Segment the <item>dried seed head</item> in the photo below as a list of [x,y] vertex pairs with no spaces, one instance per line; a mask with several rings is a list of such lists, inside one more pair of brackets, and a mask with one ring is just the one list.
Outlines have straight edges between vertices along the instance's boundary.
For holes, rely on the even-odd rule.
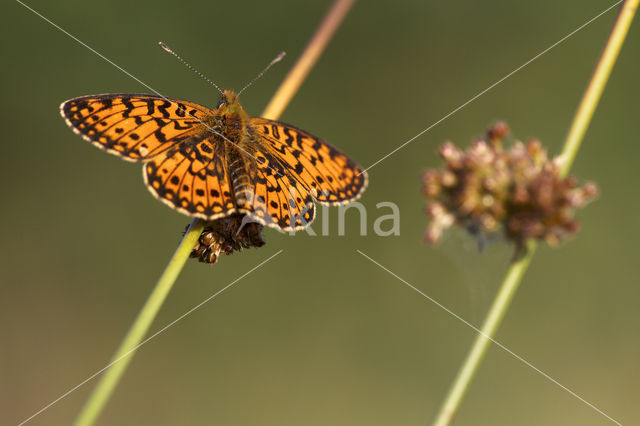
[[487,130],[487,137],[489,141],[498,141],[502,142],[502,140],[510,133],[510,129],[506,122],[498,121],[492,127]]
[[189,257],[196,258],[201,262],[212,264],[217,262],[221,253],[228,254],[252,247],[262,247],[265,243],[261,234],[263,228],[262,224],[250,221],[246,223],[242,223],[246,215],[237,213],[226,217],[212,221],[207,223],[196,245],[192,251]]
[[520,251],[530,239],[545,241],[551,245],[557,245],[564,238],[577,232],[580,226],[574,217],[576,209],[582,207],[595,198],[598,193],[597,186],[590,182],[580,186],[574,177],[561,178],[560,174],[559,161],[548,159],[546,151],[540,141],[531,138],[526,144],[517,141],[507,150],[503,149],[503,140],[509,133],[509,127],[503,122],[498,122],[488,130],[486,138],[474,141],[471,147],[464,152],[448,141],[440,148],[440,154],[446,162],[442,170],[428,170],[423,174],[424,194],[428,202],[425,212],[431,219],[424,236],[427,241],[435,243],[441,239],[443,231],[454,224],[462,226],[483,241],[492,234],[501,230],[509,241],[514,242]]
[[423,192],[426,197],[430,198],[434,198],[440,195],[441,188],[441,184],[440,179],[437,172],[429,170],[423,174]]
[[440,150],[440,155],[444,158],[447,163],[449,169],[455,170],[461,168],[463,164],[462,165],[463,153],[451,142],[445,142],[442,146]]

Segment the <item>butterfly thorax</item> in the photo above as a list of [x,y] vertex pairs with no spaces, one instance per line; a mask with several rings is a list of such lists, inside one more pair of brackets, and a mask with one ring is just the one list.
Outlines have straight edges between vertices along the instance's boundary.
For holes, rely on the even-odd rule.
[[224,138],[225,151],[228,168],[227,172],[232,186],[236,205],[242,207],[252,202],[253,195],[251,190],[255,171],[255,165],[253,161],[253,157],[249,155],[250,143],[248,130],[249,116],[239,102],[236,93],[226,89],[215,112],[215,118],[218,123],[217,127]]
[[230,141],[241,146],[245,144],[245,140],[247,133],[247,126],[249,122],[249,116],[239,102],[236,94],[230,90],[225,90],[223,95],[219,102],[214,114],[216,125],[222,135]]

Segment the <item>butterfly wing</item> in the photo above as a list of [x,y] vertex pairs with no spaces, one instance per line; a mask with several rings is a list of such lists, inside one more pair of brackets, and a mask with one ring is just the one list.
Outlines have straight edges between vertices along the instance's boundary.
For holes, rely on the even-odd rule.
[[68,100],[61,105],[61,113],[70,127],[78,134],[100,148],[129,161],[144,161],[143,175],[145,183],[154,196],[171,207],[187,215],[209,220],[225,216],[235,211],[231,188],[225,167],[225,152],[219,140],[212,136],[203,122],[214,113],[211,109],[191,102],[151,95],[127,94],[106,94],[85,96]]
[[314,199],[325,204],[343,204],[358,198],[366,186],[368,176],[357,164],[328,144],[301,130],[286,124],[259,118],[252,118],[249,125],[249,135],[252,142],[253,160],[247,160],[252,202],[237,206],[239,188],[232,186],[225,142],[210,133],[204,123],[215,113],[210,109],[191,102],[150,95],[120,94],[106,94],[75,98],[61,104],[61,113],[70,127],[85,139],[104,150],[127,160],[147,162],[143,169],[145,182],[154,196],[178,211],[194,217],[210,220],[226,216],[236,211],[249,214],[259,222],[285,231],[303,229],[315,219]]
[[262,118],[251,118],[250,129],[255,135],[257,140],[264,140],[268,150],[284,164],[296,180],[310,191],[316,200],[322,204],[333,205],[345,204],[359,198],[367,184],[367,173],[352,160],[332,146],[310,134],[293,126],[283,123]]
[[181,144],[170,148],[146,162],[143,169],[143,174],[145,183],[154,196],[171,207],[187,215],[207,220],[212,220],[227,216],[236,211],[236,207],[233,193],[226,168],[227,160],[223,142],[212,135],[204,140]]
[[315,218],[315,208],[310,191],[296,180],[278,158],[259,146],[255,146],[252,150],[252,156],[255,161],[248,161],[251,165],[249,173],[251,184],[248,188],[250,202],[238,210],[241,212],[246,213],[262,224],[285,231],[294,231],[303,229],[310,225]]
[[85,96],[71,99],[61,104],[61,114],[73,131],[100,148],[129,161],[144,161],[164,152],[172,146],[203,131],[205,127],[201,122],[214,112],[205,107],[191,102],[150,95],[126,94],[104,94]]

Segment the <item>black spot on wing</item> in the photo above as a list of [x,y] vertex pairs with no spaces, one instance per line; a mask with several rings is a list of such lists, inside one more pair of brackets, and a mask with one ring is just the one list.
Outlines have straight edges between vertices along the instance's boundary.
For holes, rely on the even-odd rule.
[[155,101],[152,99],[148,99],[146,100],[147,110],[147,114],[149,115],[153,115],[155,111]]
[[165,118],[170,118],[171,116],[170,112],[167,109],[172,106],[172,103],[168,101],[165,101],[163,104],[158,106],[158,110],[162,113],[164,119]]

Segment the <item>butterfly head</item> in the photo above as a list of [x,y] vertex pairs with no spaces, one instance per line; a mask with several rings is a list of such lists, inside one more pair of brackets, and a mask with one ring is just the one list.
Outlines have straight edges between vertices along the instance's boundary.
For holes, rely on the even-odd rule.
[[238,95],[233,91],[225,88],[221,97],[216,106],[216,112],[220,115],[224,116],[235,115],[247,115],[243,108],[240,104],[238,99]]
[[244,133],[249,120],[249,116],[239,102],[237,94],[231,90],[226,89],[223,93],[215,109],[216,120],[219,124],[223,134],[230,139],[240,141]]

